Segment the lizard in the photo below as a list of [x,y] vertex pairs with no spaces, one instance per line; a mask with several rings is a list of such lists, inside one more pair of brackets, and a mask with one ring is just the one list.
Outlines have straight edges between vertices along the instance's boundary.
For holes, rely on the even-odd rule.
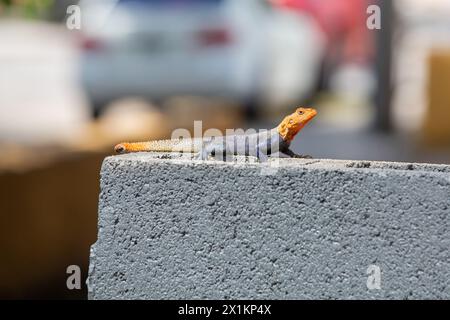
[[196,153],[196,159],[207,160],[209,156],[243,155],[248,156],[255,156],[261,161],[266,161],[268,156],[274,153],[278,152],[288,157],[295,158],[312,158],[309,156],[298,155],[290,149],[291,142],[304,126],[316,116],[317,112],[314,108],[299,107],[291,114],[285,117],[278,126],[270,130],[264,132],[238,135],[229,135],[205,138],[181,139],[158,140],[143,142],[135,142],[131,143],[125,142],[116,145],[114,149],[116,153],[121,154],[135,152],[183,152]]

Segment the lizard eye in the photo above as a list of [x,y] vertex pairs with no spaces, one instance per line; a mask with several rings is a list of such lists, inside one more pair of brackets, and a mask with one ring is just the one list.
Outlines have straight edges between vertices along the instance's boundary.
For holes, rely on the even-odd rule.
[[304,113],[305,112],[301,110],[299,111],[298,112],[299,115],[303,115]]

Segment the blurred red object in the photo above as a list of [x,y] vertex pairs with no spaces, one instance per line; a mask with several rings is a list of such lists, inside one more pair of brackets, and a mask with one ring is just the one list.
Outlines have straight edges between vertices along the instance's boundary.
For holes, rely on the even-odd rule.
[[198,32],[198,39],[200,43],[204,46],[220,46],[227,45],[232,42],[232,38],[230,32],[226,29],[216,28],[214,29],[208,29],[202,30]]
[[368,0],[271,0],[272,4],[279,8],[283,8],[307,14],[313,17],[326,35],[331,49],[334,49],[335,45],[340,43],[343,45],[341,53],[341,57],[344,61],[348,61],[365,63],[372,57],[373,47],[373,41],[371,34],[366,25],[366,21],[368,17],[366,10],[369,4]]

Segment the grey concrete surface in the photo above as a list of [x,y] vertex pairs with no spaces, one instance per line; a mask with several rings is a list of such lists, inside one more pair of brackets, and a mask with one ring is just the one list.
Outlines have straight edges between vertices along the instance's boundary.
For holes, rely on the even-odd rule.
[[[102,166],[99,211],[98,240],[92,247],[88,283],[89,299],[378,299],[450,299],[450,166],[353,161],[280,159],[276,175],[261,175],[261,164],[241,158],[234,163],[190,161],[181,157],[172,160],[166,155],[148,153],[108,157]],[[380,289],[368,289],[367,282],[375,276],[366,272],[371,264],[380,268]]]

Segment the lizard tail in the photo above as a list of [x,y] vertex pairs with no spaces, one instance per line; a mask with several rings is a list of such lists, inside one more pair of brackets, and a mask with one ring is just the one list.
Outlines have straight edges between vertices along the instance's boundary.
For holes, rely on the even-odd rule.
[[191,140],[183,140],[158,140],[145,142],[127,143],[127,142],[116,145],[114,149],[116,153],[121,154],[135,152],[194,152],[198,152],[199,148],[196,142]]
[[150,146],[151,148],[150,142],[146,143],[148,142],[130,143],[125,142],[119,144],[114,147],[115,152],[119,154],[134,152],[149,151]]

